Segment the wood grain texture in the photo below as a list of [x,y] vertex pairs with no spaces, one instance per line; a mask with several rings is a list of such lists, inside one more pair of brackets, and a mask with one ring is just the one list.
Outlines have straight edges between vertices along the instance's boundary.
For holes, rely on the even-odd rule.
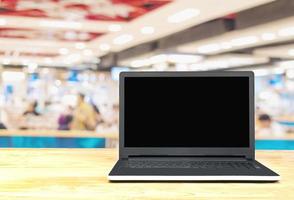
[[117,150],[113,149],[0,149],[0,199],[15,200],[79,200],[84,199],[88,200],[101,199],[121,199],[125,200],[134,199],[149,199],[153,200],[164,199],[171,199],[175,200],[186,199],[213,199],[218,200],[227,199],[260,199],[264,200],[271,199],[279,200],[281,199],[294,200],[294,151],[257,151],[257,159],[281,175],[282,180],[277,183],[179,183],[175,182],[171,183],[109,183],[107,179],[107,175],[117,159]]

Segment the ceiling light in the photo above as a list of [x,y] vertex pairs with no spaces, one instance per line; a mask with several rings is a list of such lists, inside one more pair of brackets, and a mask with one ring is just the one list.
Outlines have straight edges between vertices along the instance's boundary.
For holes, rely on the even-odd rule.
[[233,55],[227,54],[229,55],[223,55],[219,56],[211,57],[203,61],[191,65],[192,70],[206,69],[204,70],[219,69],[231,67],[237,67],[255,64],[268,63],[269,59],[265,57],[253,57],[250,55]]
[[184,64],[177,64],[175,65],[176,71],[185,71],[189,70],[189,69],[188,65]]
[[286,61],[278,62],[278,65],[285,68],[290,68],[294,67],[294,60],[288,60],[290,61]]
[[171,23],[179,23],[190,19],[199,15],[200,13],[201,12],[197,9],[193,8],[187,8],[168,17],[168,22]]
[[168,57],[167,55],[163,54],[158,54],[160,55],[156,55],[149,58],[150,65],[151,64],[162,63],[167,61]]
[[2,26],[7,24],[7,23],[6,19],[0,18],[0,25]]
[[257,42],[258,40],[259,39],[255,36],[249,36],[240,38],[233,39],[231,40],[231,44],[234,46],[240,46],[252,44]]
[[286,28],[279,30],[278,35],[281,36],[290,36],[294,35],[294,27],[290,27]]
[[202,58],[202,56],[195,55],[181,54],[158,54],[160,55],[155,55],[149,58],[145,59],[139,59],[132,61],[130,65],[133,67],[141,67],[146,66],[153,65],[170,62],[175,63],[185,64],[190,63],[195,63],[199,62]]
[[135,67],[135,68],[139,67],[148,66],[149,64],[148,59],[139,59],[141,60],[136,60],[132,61],[130,65],[132,66],[130,67]]
[[60,47],[59,52],[61,55],[65,55],[69,53],[69,50],[66,48],[61,48]]
[[144,34],[153,34],[154,32],[154,28],[151,26],[146,26],[142,28],[141,29],[141,33]]
[[255,76],[265,76],[270,74],[270,71],[265,69],[256,69],[254,70],[253,71]]
[[292,69],[290,69],[286,71],[286,74],[287,78],[292,79],[294,79],[294,70]]
[[231,49],[232,47],[232,45],[228,42],[222,42],[220,45],[221,48],[224,49]]
[[122,29],[121,25],[117,24],[112,24],[108,26],[108,30],[112,32],[117,32],[121,30]]
[[9,63],[11,62],[10,59],[6,58],[4,59],[3,59],[2,63],[5,65],[11,64]]
[[2,81],[7,82],[23,81],[25,78],[25,74],[23,72],[11,71],[5,71],[1,73],[2,77]]
[[78,36],[77,32],[75,31],[66,31],[64,34],[64,38],[68,40],[76,40]]
[[38,67],[37,63],[29,63],[28,66],[29,67],[33,68],[37,68]]
[[190,66],[190,70],[194,71],[198,71],[207,70],[202,66],[204,65],[198,64],[191,64]]
[[107,43],[103,43],[99,45],[100,50],[105,51],[111,50],[110,49],[110,45],[107,44]]
[[168,69],[168,64],[166,63],[160,63],[153,65],[153,69],[157,71],[164,71]]
[[225,60],[208,60],[198,63],[190,65],[191,70],[205,70],[220,69],[227,68],[229,65],[227,61]]
[[85,49],[84,51],[83,49],[83,55],[86,56],[92,56],[93,55],[93,51],[89,49]]
[[53,62],[51,58],[45,58],[44,61],[46,64],[51,64]]
[[68,59],[64,59],[63,62],[64,64],[68,65],[73,64],[71,63],[73,62]]
[[284,74],[285,70],[285,69],[281,67],[276,67],[278,68],[275,68],[272,70],[274,74]]
[[28,72],[30,73],[34,73],[35,71],[38,67],[37,63],[29,63],[28,66]]
[[78,49],[84,49],[86,47],[85,43],[81,42],[79,42],[75,44],[75,47]]
[[88,40],[92,37],[91,36],[90,34],[86,32],[81,32],[83,33],[79,33],[78,36],[79,40],[86,41],[84,40]]
[[208,44],[210,45],[206,45],[200,46],[197,50],[197,52],[202,53],[210,53],[215,52],[220,50],[220,46],[217,44]]
[[23,59],[22,61],[22,65],[28,65],[30,61],[27,59]]
[[119,36],[115,38],[114,37],[113,43],[117,45],[122,45],[127,43],[131,41],[132,39],[133,41],[133,36],[129,34],[124,34]]
[[66,59],[67,59],[71,62],[76,62],[80,61],[81,57],[81,55],[77,53],[73,54],[68,55]]
[[245,58],[239,57],[241,58],[235,57],[237,58],[231,58],[227,60],[229,64],[229,66],[235,67],[234,66],[250,65],[254,64],[254,59],[252,58]]
[[61,80],[55,80],[55,82],[54,82],[56,86],[60,86],[61,84]]
[[169,62],[178,63],[195,63],[199,62],[202,58],[202,56],[194,55],[178,54],[169,54],[167,59]]
[[294,49],[290,49],[288,52],[288,55],[293,56],[294,56]]
[[268,41],[276,39],[276,34],[274,33],[263,33],[261,36],[262,40]]
[[47,74],[50,72],[48,68],[43,68],[42,71],[42,73]]
[[78,29],[82,28],[82,24],[78,22],[70,21],[65,21],[49,20],[42,20],[39,25],[45,27],[62,28],[71,28]]

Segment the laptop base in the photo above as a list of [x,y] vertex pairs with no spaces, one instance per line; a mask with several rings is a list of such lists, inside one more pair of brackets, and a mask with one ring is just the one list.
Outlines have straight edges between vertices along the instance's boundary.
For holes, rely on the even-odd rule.
[[280,180],[280,176],[271,170],[256,161],[251,162],[260,167],[257,169],[236,169],[238,170],[230,169],[217,169],[209,170],[205,169],[185,168],[129,168],[127,160],[119,160],[111,171],[108,176],[108,180],[113,181],[177,181],[212,181],[245,182],[274,182]]

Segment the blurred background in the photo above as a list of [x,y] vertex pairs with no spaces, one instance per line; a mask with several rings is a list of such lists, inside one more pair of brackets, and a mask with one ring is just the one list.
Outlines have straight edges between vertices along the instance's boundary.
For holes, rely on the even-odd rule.
[[0,0],[0,147],[41,147],[92,148],[117,147],[119,102],[118,95],[118,76],[121,71],[200,71],[223,70],[251,70],[255,72],[256,128],[256,149],[294,149],[294,1],[290,0],[208,0],[204,1],[196,0],[20,0]]

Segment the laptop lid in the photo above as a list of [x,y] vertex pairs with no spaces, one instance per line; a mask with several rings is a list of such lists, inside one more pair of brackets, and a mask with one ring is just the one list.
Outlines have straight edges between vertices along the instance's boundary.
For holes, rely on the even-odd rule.
[[215,72],[122,72],[120,75],[120,122],[119,126],[120,136],[120,158],[125,158],[131,156],[246,156],[247,158],[254,159],[254,74],[251,72]]

